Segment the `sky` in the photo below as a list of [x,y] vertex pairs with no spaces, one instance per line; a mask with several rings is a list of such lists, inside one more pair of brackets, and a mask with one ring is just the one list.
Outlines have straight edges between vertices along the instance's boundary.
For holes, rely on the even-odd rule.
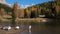
[[28,6],[29,5],[33,5],[45,2],[50,1],[52,0],[4,0],[9,4],[14,4],[14,2],[18,2],[19,5]]

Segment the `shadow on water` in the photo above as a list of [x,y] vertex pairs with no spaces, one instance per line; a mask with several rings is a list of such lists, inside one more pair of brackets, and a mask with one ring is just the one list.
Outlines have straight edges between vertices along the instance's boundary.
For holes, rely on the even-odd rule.
[[60,19],[53,19],[52,21],[44,23],[47,25],[54,26],[60,26]]
[[31,22],[32,27],[31,31],[32,29],[32,34],[60,34],[60,19],[51,19],[53,20],[49,22],[45,22],[43,25],[43,22]]

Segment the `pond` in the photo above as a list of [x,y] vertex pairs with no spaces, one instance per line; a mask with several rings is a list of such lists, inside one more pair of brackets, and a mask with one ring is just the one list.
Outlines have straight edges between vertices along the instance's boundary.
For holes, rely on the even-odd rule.
[[[19,34],[60,34],[60,19],[52,19],[52,21],[46,22],[45,23],[41,22],[28,22],[20,21],[16,24],[20,26],[20,32],[16,33]],[[11,26],[12,22],[11,24],[11,21],[6,22],[5,20],[5,22],[1,22],[0,25],[7,26]]]
[[43,22],[38,23],[38,25],[35,21],[34,25],[32,22],[31,34],[60,34],[60,19],[52,19],[52,21],[46,22],[43,24]]

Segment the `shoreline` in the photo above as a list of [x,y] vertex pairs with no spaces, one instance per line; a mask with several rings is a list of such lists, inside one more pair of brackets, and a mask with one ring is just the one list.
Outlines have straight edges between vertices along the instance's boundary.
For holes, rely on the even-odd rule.
[[[30,22],[42,22],[43,20],[47,21],[51,21],[53,19],[43,18],[18,18],[14,21],[19,21]],[[0,19],[0,21],[12,21],[12,19]]]

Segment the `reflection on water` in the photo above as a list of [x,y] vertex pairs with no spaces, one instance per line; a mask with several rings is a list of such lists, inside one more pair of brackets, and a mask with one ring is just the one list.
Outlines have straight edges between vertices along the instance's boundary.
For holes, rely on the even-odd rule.
[[60,26],[52,26],[40,25],[35,25],[33,26],[32,27],[32,34],[60,34]]
[[31,25],[29,25],[29,34],[31,34]]
[[5,26],[11,26],[12,22],[11,24],[11,21],[2,21],[1,20],[0,25]]
[[32,31],[32,33],[30,34],[60,34],[60,19],[52,19],[52,21],[48,22],[44,23],[46,24],[41,24],[42,22],[41,23],[37,25],[35,22],[34,26],[33,24],[31,29]]
[[[19,34],[60,34],[60,26],[59,25],[57,26],[56,24],[59,24],[60,23],[60,20],[59,19],[58,20],[55,20],[55,19],[49,22],[47,22],[43,24],[42,22],[39,22],[39,23],[38,22],[23,22],[23,21],[20,21],[18,23],[19,26],[20,26],[20,31]],[[10,22],[1,22],[0,25],[9,26],[10,25],[11,26],[11,21]],[[48,24],[48,25],[47,25]],[[51,24],[52,24],[52,25]],[[55,25],[54,24],[55,24]],[[53,26],[54,25],[54,26]]]

